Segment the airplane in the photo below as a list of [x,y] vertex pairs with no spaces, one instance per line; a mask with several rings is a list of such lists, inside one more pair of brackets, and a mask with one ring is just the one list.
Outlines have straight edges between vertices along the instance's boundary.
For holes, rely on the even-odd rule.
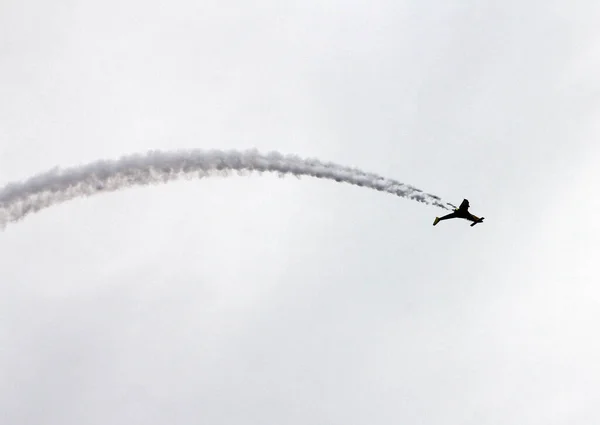
[[[454,218],[461,218],[474,222],[469,226],[473,227],[478,223],[483,223],[484,217],[479,218],[469,212],[468,209],[470,205],[468,200],[464,199],[460,205],[459,208],[455,208],[453,212],[445,216],[441,217],[436,217],[433,223],[434,226],[438,224],[438,222],[444,220]],[[451,205],[454,207],[454,205],[450,204]]]

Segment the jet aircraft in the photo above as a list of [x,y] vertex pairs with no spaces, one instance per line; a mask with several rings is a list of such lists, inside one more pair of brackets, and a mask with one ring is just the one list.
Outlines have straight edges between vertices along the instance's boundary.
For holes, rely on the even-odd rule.
[[438,224],[438,222],[443,220],[455,218],[461,218],[474,222],[469,226],[473,227],[478,223],[483,223],[484,217],[479,218],[469,212],[468,209],[470,205],[468,200],[464,199],[460,205],[459,208],[455,208],[453,212],[445,216],[441,217],[436,217],[433,223],[434,226]]

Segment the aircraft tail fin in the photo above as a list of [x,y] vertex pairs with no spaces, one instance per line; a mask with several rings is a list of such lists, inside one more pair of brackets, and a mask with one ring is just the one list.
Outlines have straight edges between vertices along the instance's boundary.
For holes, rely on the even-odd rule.
[[433,223],[433,226],[437,225],[440,220],[440,218],[438,217],[436,217]]

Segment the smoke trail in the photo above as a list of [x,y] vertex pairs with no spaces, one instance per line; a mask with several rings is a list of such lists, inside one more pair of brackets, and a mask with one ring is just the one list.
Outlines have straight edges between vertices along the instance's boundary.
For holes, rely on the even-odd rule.
[[117,160],[102,160],[78,167],[61,170],[56,168],[18,183],[11,183],[0,189],[0,229],[4,229],[7,223],[19,221],[28,215],[48,207],[80,197],[93,195],[102,192],[109,192],[134,186],[164,183],[181,178],[200,178],[215,175],[228,175],[234,172],[245,174],[253,172],[273,172],[283,176],[287,174],[333,180],[376,190],[446,209],[450,209],[438,197],[397,181],[356,169],[314,159],[305,159],[292,155],[285,155],[275,152],[262,154],[255,150],[243,151],[217,151],[190,150],[170,152],[152,151],[145,154],[137,154],[123,157]]

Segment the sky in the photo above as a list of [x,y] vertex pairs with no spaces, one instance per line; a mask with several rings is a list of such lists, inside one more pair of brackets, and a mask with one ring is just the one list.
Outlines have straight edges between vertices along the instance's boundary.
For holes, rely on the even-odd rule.
[[198,423],[225,424],[371,424],[375,423],[546,424],[599,423],[600,365],[598,264],[600,231],[595,212],[599,210],[600,116],[600,5],[591,1],[424,2],[420,1],[151,1],[55,2],[2,0],[0,8],[0,187],[57,166],[68,167],[155,149],[255,149],[313,157],[374,172],[407,183],[456,204],[468,197],[472,212],[487,219],[471,229],[466,221],[452,220],[431,226],[441,209],[359,187],[314,179],[261,175],[181,181],[74,200],[34,214],[0,232],[0,420],[10,424]]

